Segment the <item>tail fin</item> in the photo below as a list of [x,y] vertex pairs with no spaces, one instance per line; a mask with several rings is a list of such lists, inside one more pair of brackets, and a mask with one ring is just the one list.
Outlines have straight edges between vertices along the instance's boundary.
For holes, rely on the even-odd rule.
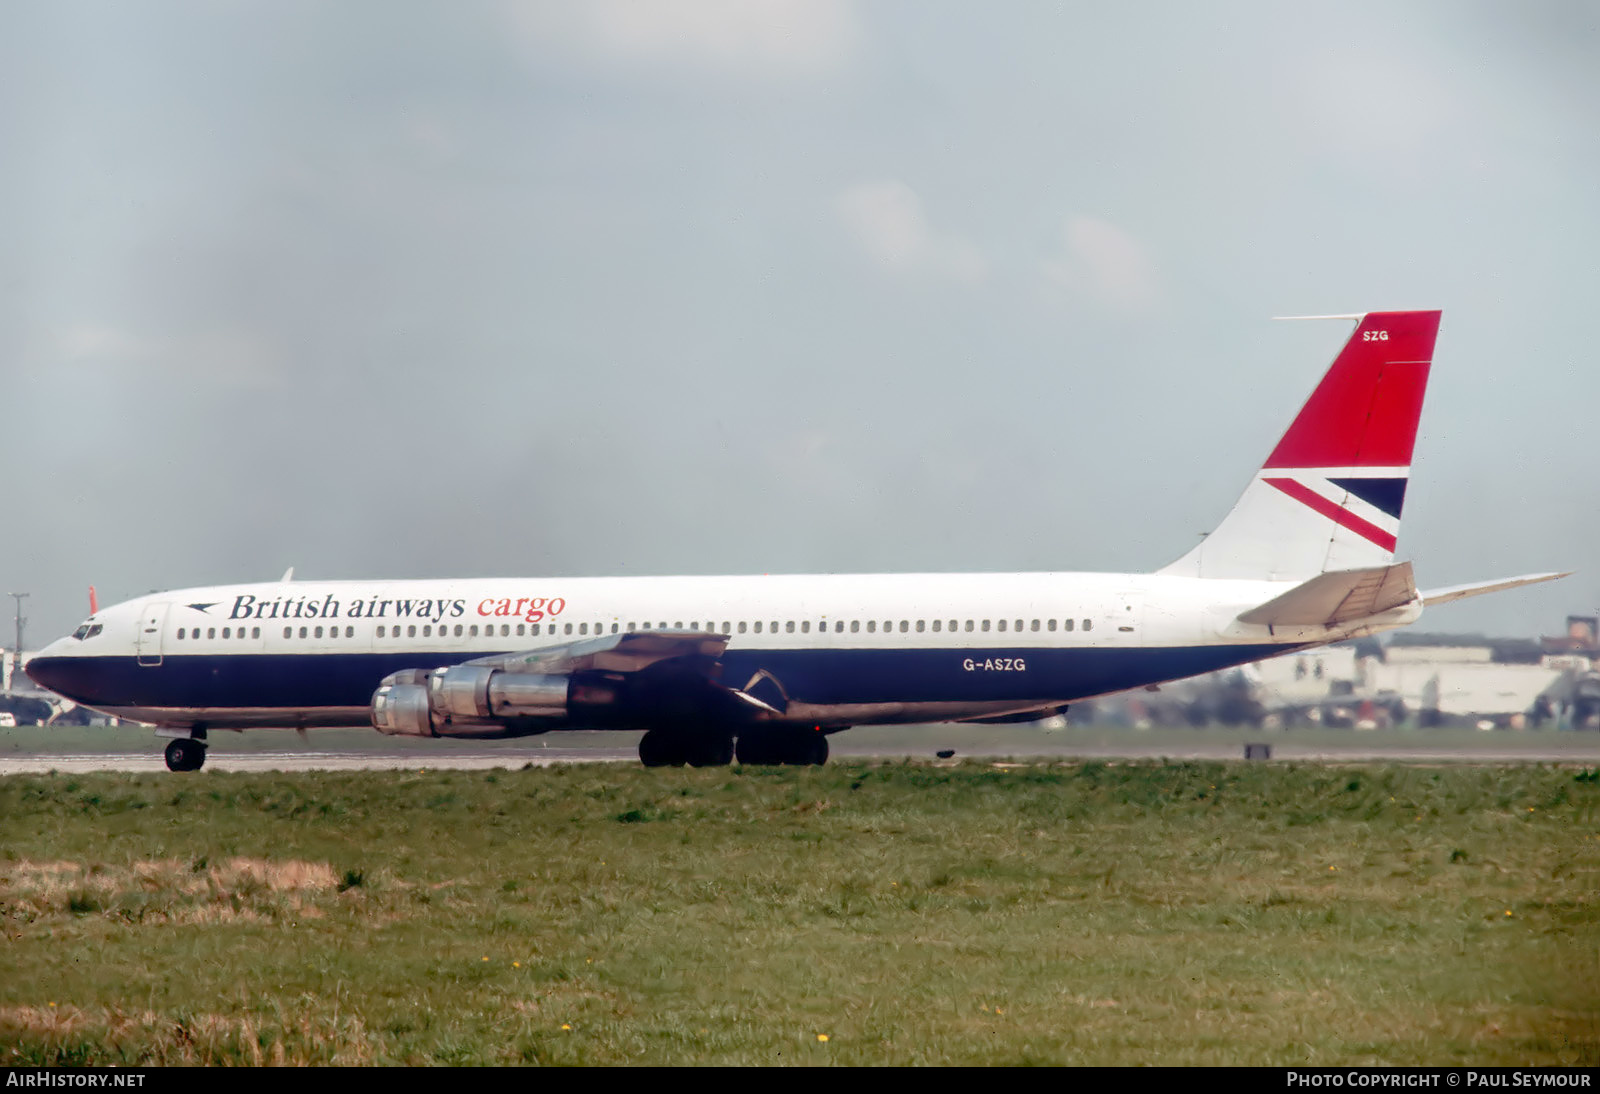
[[1302,580],[1323,572],[1384,566],[1393,561],[1417,427],[1441,313],[1437,311],[1370,312],[1359,317],[1356,329],[1282,438],[1226,518],[1199,546],[1157,572],[1195,577]]

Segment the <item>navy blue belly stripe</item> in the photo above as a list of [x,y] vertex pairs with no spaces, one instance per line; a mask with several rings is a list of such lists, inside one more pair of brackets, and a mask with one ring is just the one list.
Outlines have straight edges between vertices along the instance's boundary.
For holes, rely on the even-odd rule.
[[[742,688],[763,670],[776,679],[792,701],[829,705],[850,703],[1069,700],[1208,672],[1288,651],[1281,645],[1149,648],[750,650],[729,649],[724,656],[721,683]],[[459,653],[272,654],[167,656],[159,666],[139,666],[133,658],[53,658],[33,663],[43,683],[78,702],[100,707],[231,707],[304,709],[365,706],[383,676],[407,668],[433,668],[467,659]]]

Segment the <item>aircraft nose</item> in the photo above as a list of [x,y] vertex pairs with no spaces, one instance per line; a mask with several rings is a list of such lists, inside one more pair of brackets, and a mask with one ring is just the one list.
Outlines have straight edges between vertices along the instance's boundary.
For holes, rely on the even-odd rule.
[[56,657],[36,656],[23,665],[23,671],[35,684],[63,695],[68,674],[66,670],[65,659]]

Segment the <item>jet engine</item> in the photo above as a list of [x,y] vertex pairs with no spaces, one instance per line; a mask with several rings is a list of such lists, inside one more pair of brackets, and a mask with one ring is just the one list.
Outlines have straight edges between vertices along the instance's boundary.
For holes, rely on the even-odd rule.
[[430,670],[413,668],[386,676],[371,699],[372,726],[384,734],[435,737],[487,738],[532,735],[576,722],[599,721],[620,701],[614,682],[575,675],[509,671],[489,665],[463,664]]

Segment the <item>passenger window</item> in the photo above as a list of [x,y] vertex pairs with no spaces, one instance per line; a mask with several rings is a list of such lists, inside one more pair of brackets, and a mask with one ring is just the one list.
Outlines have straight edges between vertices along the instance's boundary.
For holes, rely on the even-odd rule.
[[1015,621],[1015,625],[1014,630],[1017,632],[1021,632],[1023,629],[1023,625],[1024,621],[1020,619]]
[[1082,629],[1085,631],[1089,631],[1092,629],[1093,623],[1092,619],[1086,618],[1083,621]]
[[285,627],[283,633],[283,638],[288,639],[292,637],[292,627]]
[[299,638],[304,639],[307,637],[307,627],[301,626],[299,629]]
[[869,620],[867,623],[867,633],[876,633],[876,620]]
[[1001,632],[1005,632],[1007,628],[1007,621],[1003,619],[997,622],[997,630]]
[[225,626],[222,630],[222,638],[227,639],[231,637],[231,628]]
[[216,636],[216,628],[208,628],[207,639],[214,639]]
[[762,622],[758,620],[754,622],[754,633],[761,634],[763,625]]
[[774,634],[778,632],[778,622],[773,620],[770,624],[770,633],[774,633]]
[[845,624],[843,620],[839,620],[835,622],[835,628],[834,626],[835,633],[843,633]]
[[613,622],[611,626],[611,633],[616,634],[619,632],[620,626],[617,622]]
[[[588,631],[588,625],[586,622],[579,624],[578,633],[581,635],[587,635]],[[569,634],[570,632],[570,623],[569,626]]]
[[415,637],[417,633],[417,629],[416,625],[412,624],[407,626],[407,637]]
[[1047,627],[1048,631],[1053,632],[1056,630],[1057,625],[1056,620],[1053,618],[1047,621]]
[[314,637],[319,639],[323,637],[323,627],[319,625],[314,628]]
[[668,625],[664,622],[660,622],[657,629],[666,630]]
[[509,637],[510,633],[510,624],[502,624],[501,627],[500,633],[502,637]]
[[376,631],[376,635],[380,638],[385,637],[385,628],[383,625],[379,625]]
[[432,637],[432,624],[424,624],[422,633],[424,637]]
[[925,622],[922,620],[917,620],[915,629],[919,633],[923,633],[925,629]]
[[567,622],[564,626],[564,632],[567,636],[573,634],[573,624]]
[[860,624],[858,620],[852,620],[850,623],[850,633],[858,633]]
[[991,624],[989,620],[986,619],[981,622],[981,630],[984,632],[989,632],[991,628]]
[[941,631],[942,620],[937,620],[932,621],[932,628],[933,632],[937,633]]
[[1040,621],[1037,619],[1032,619],[1030,625],[1030,630],[1037,633],[1040,629]]
[[901,633],[909,633],[909,621],[905,620],[901,620],[899,623],[899,629]]
[[740,621],[737,626],[737,631],[740,635],[746,633],[747,627],[747,623],[744,621]]
[[[180,627],[177,632],[177,638],[180,640],[184,639],[185,635],[185,628]],[[85,631],[85,635],[88,633]]]
[[970,619],[965,622],[965,631],[970,632],[974,631],[974,621]]
[[[462,624],[456,624],[454,627],[454,634],[457,638],[463,636],[464,629]],[[441,629],[441,633],[443,633],[443,629]]]
[[809,633],[810,629],[810,625],[809,621],[801,621],[801,633]]
[[723,621],[721,629],[721,633],[728,634],[733,634],[731,622]]
[[795,630],[795,625],[793,619],[785,622],[785,631],[792,634]]
[[[533,636],[538,636],[541,632],[541,624],[536,623],[529,625],[529,633]],[[519,637],[522,633],[523,624],[518,624],[518,631]]]

